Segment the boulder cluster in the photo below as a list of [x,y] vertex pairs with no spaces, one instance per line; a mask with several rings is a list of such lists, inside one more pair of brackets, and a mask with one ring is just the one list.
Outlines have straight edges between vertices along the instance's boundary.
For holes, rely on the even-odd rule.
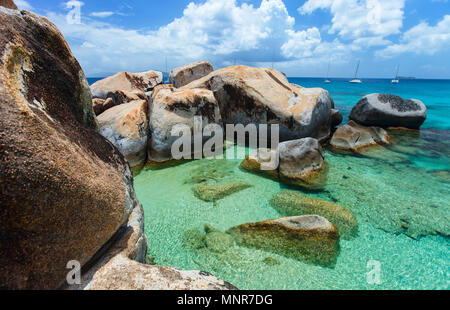
[[[426,119],[426,106],[418,100],[405,100],[394,95],[372,94],[362,98],[353,109],[348,124],[335,129],[343,119],[326,90],[290,84],[285,75],[277,70],[237,66],[214,70],[209,62],[199,62],[175,69],[170,74],[170,84],[163,84],[163,73],[155,71],[137,73],[121,72],[90,85],[59,30],[47,19],[27,11],[18,11],[13,1],[1,0],[0,5],[0,236],[0,287],[11,289],[200,289],[234,289],[232,285],[204,273],[146,264],[147,241],[144,231],[143,209],[134,192],[132,169],[138,170],[148,163],[163,163],[173,161],[171,149],[175,139],[171,133],[174,126],[182,124],[194,130],[196,116],[202,120],[202,127],[213,123],[223,128],[225,124],[279,124],[282,143],[275,149],[260,148],[246,158],[240,166],[244,169],[305,190],[321,190],[325,184],[327,168],[323,148],[328,142],[333,149],[355,152],[370,146],[391,143],[385,127],[419,128]],[[235,242],[244,246],[259,248],[328,267],[334,266],[339,252],[339,237],[351,238],[356,234],[358,225],[353,214],[343,207],[333,203],[310,198],[297,192],[283,191],[272,198],[271,205],[281,214],[287,217],[233,227],[225,233],[209,228],[199,234],[189,235],[189,244],[223,252]],[[215,202],[230,194],[250,188],[251,184],[236,181],[224,183],[204,181],[214,179],[214,175],[199,172],[190,176],[195,195],[205,201]],[[82,284],[67,286],[67,263],[75,260],[83,266]]]

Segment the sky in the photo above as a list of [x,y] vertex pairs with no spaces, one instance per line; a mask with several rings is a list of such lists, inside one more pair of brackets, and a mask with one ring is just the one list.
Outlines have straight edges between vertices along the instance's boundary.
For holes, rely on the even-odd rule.
[[168,1],[152,0],[86,0],[82,1],[42,0],[14,0],[19,7],[47,17],[59,27],[88,77],[104,77],[120,71],[140,72],[150,70],[169,71],[174,68],[194,61],[209,60],[216,69],[236,64],[276,68],[291,77],[325,77],[330,66],[330,77],[353,77],[357,61],[361,62],[359,78],[393,78],[397,66],[401,66],[399,76],[411,76],[419,78],[450,78],[450,0],[172,0]]

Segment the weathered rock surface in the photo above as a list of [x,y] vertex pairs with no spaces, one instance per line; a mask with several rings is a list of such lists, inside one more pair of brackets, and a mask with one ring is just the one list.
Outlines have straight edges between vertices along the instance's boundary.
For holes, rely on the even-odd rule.
[[339,252],[339,233],[335,226],[326,219],[316,215],[307,215],[305,216],[289,217],[270,220],[257,223],[249,223],[234,227],[227,231],[233,236],[235,241],[240,245],[248,247],[253,247],[265,250],[296,259],[329,267],[334,266]]
[[320,189],[325,185],[326,179],[326,165],[324,157],[324,153],[321,146],[317,140],[312,138],[303,138],[305,139],[294,140],[281,143],[278,148],[279,158],[279,173],[281,181],[291,185],[297,186],[313,190]]
[[280,124],[280,139],[283,141],[308,137],[313,137],[321,140],[330,136],[332,101],[327,91],[319,88],[303,88],[289,83],[285,75],[275,69],[265,69],[242,66],[234,66],[214,71],[214,72],[183,87],[184,89],[205,88],[212,90],[219,104],[223,122],[227,124]]
[[361,99],[352,110],[350,115],[350,119],[355,121],[360,124],[365,126],[390,127],[404,127],[412,129],[419,129],[426,119],[427,115],[427,108],[421,101],[413,99],[405,100],[398,96],[386,94],[370,94]]
[[352,212],[342,206],[335,204],[335,203],[309,197],[300,193],[292,191],[282,191],[274,196],[270,201],[271,205],[283,216],[295,216],[313,214],[321,216],[327,219],[337,227],[341,237],[348,239],[353,237],[357,234],[358,224],[356,218]]
[[356,152],[364,148],[376,145],[389,144],[390,138],[388,134],[384,129],[377,127],[368,127],[362,126],[353,121],[349,121],[349,123],[345,125],[338,128],[331,139],[330,144],[333,148],[341,150],[354,151]]
[[0,0],[0,6],[5,7],[11,9],[17,10],[19,8],[16,5],[13,0]]
[[152,94],[150,110],[149,114],[150,116],[149,124],[151,133],[151,138],[149,143],[148,160],[152,162],[164,162],[172,159],[172,155],[171,151],[172,145],[179,137],[172,136],[171,132],[174,126],[185,125],[191,129],[191,135],[193,135],[194,127],[194,121],[196,116],[201,117],[203,128],[209,124],[222,124],[219,107],[211,91],[204,89],[175,89],[171,86],[158,86]]
[[[137,94],[141,96],[145,93],[154,89],[154,87],[162,83],[163,79],[162,73],[157,71],[149,71],[145,72],[137,73],[124,72],[120,72],[97,82],[91,85],[91,91],[94,98],[108,99],[108,95],[114,94],[119,95],[132,96]],[[131,100],[135,100],[138,98],[131,98]],[[116,99],[115,102],[121,99]]]
[[81,68],[58,29],[47,19],[26,11],[22,12],[0,8],[0,191],[0,287],[11,289],[56,289],[64,283],[68,270],[66,266],[69,261],[76,260],[85,265],[104,244],[126,223],[132,211],[138,203],[134,193],[131,173],[126,162],[120,153],[96,131],[98,127],[92,108],[91,95],[87,81]]
[[145,163],[147,154],[148,128],[148,120],[147,116],[148,108],[148,104],[146,100],[138,100],[125,104],[116,106],[99,115],[97,119],[100,126],[100,133],[118,148],[118,150],[122,153],[129,163],[132,168],[136,167]]
[[277,150],[268,149],[260,148],[251,153],[245,160],[241,163],[240,168],[247,171],[267,177],[275,180],[279,180],[278,159],[278,154]]
[[171,84],[172,84],[177,88],[181,87],[190,83],[191,82],[203,77],[214,71],[213,66],[209,62],[205,61],[193,63],[175,69],[171,71],[169,79]]
[[117,105],[112,98],[102,99],[98,98],[94,98],[93,101],[93,108],[94,112],[97,116],[104,112],[105,111]]

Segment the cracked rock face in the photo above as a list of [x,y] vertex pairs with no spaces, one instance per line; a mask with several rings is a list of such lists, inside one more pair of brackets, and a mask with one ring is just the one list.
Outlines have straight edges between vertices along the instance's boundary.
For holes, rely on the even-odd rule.
[[398,96],[386,94],[370,94],[361,99],[352,110],[350,115],[350,119],[364,126],[393,127],[403,127],[413,129],[419,129],[425,121],[427,116],[427,108],[421,101],[414,99],[406,100]]
[[177,88],[181,87],[190,83],[191,82],[203,77],[213,72],[213,67],[210,63],[206,61],[201,61],[203,62],[198,62],[186,65],[182,67],[177,68],[171,71],[169,79],[171,84],[172,84]]
[[90,90],[81,68],[58,29],[47,19],[26,11],[11,10],[0,7],[0,191],[0,287],[11,289],[54,289],[60,287],[65,280],[68,271],[65,267],[70,260],[77,260],[83,265],[125,224],[136,203],[131,174],[127,163],[117,149],[96,131],[98,127],[93,111]]
[[284,141],[309,137],[313,137],[321,140],[329,137],[331,125],[331,111],[333,103],[328,92],[320,88],[305,88],[289,83],[285,75],[278,71],[273,69],[254,68],[245,66],[234,66],[215,71],[204,77],[186,85],[181,89],[206,88],[211,90],[219,104],[224,124],[280,124],[280,139]]

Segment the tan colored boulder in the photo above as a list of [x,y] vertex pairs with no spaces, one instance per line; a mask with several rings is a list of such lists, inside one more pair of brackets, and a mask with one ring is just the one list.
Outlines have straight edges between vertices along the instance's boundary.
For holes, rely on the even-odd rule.
[[277,150],[268,149],[260,148],[251,153],[245,160],[241,163],[240,168],[247,171],[267,177],[275,180],[279,180],[278,161],[278,154]]
[[312,138],[303,138],[305,139],[294,140],[281,143],[278,148],[279,158],[280,163],[279,168],[279,173],[281,181],[291,185],[313,190],[321,189],[324,187],[326,180],[326,165],[324,157],[324,153],[321,146],[317,140]]
[[283,216],[294,216],[314,214],[324,217],[334,224],[337,227],[341,237],[348,239],[355,237],[357,233],[358,225],[356,218],[352,212],[345,208],[335,203],[310,197],[298,192],[292,191],[282,191],[275,195],[270,201],[271,205]]
[[214,71],[213,66],[209,62],[205,61],[193,63],[175,69],[171,71],[169,79],[171,84],[172,84],[177,88],[181,87],[190,83],[191,82],[203,77]]
[[214,72],[183,87],[184,89],[205,88],[212,90],[219,104],[224,124],[280,124],[280,141],[312,137],[322,140],[330,137],[332,101],[328,92],[320,88],[305,88],[289,83],[285,75],[278,71],[273,69],[254,68],[245,66],[234,66],[214,71]]
[[[162,83],[163,76],[161,72],[155,71],[148,71],[146,72],[136,73],[124,72],[120,72],[112,76],[106,78],[95,83],[90,86],[93,97],[96,98],[107,99],[109,94],[113,94],[119,91],[129,95],[131,94],[142,93],[152,91],[155,86]],[[132,100],[136,100],[136,98],[131,98]]]
[[93,100],[93,108],[94,112],[97,116],[101,114],[105,111],[115,106],[117,106],[116,105],[112,98],[105,99],[95,98]]
[[384,129],[377,127],[367,127],[360,125],[353,121],[349,121],[349,123],[345,125],[338,128],[331,139],[330,144],[334,149],[340,150],[353,151],[357,152],[364,148],[372,146],[385,144],[389,144],[390,138],[388,134]]
[[148,104],[146,100],[137,100],[129,103],[116,106],[104,112],[97,117],[100,127],[100,133],[119,149],[127,160],[132,168],[145,164],[147,153],[148,129],[148,120],[147,116],[148,108]]
[[16,5],[13,0],[0,0],[0,6],[5,7],[11,9],[17,10],[19,8]]
[[130,170],[122,155],[105,139],[97,131],[98,126],[93,112],[90,88],[82,70],[58,29],[47,19],[26,11],[22,12],[0,8],[0,206],[0,287],[8,289],[56,289],[65,282],[68,271],[66,264],[75,259],[85,266],[94,256],[128,220],[129,216],[138,204],[133,187],[133,181]]
[[237,244],[248,247],[252,247],[276,253],[277,254],[303,261],[328,267],[334,267],[339,251],[339,233],[335,226],[326,219],[316,215],[305,215],[307,216],[288,217],[270,220],[262,222],[245,224],[231,228],[226,232],[232,235]]
[[173,144],[179,137],[172,136],[172,130],[175,125],[187,125],[191,130],[191,135],[194,127],[194,119],[196,116],[201,117],[203,128],[209,124],[222,124],[219,107],[212,92],[205,89],[175,89],[170,86],[161,86],[156,88],[152,95],[149,116],[150,114],[149,127],[150,125],[151,138],[149,144],[148,161],[160,163],[168,161],[172,159],[171,149]]

